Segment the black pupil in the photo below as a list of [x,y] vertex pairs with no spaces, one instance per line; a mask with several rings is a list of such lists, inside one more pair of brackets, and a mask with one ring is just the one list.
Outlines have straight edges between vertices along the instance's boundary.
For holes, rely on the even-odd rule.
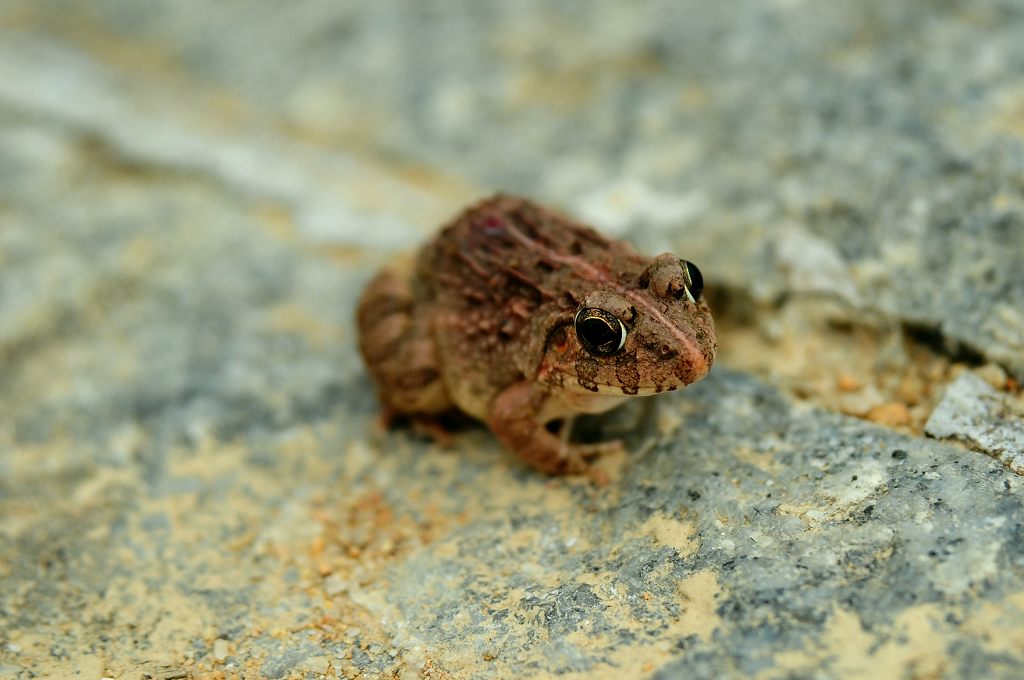
[[703,290],[704,284],[702,275],[698,267],[691,262],[683,260],[683,264],[687,270],[687,274],[690,280],[689,292],[695,300],[699,300],[701,294]]
[[591,317],[582,321],[578,329],[582,340],[598,352],[611,352],[618,348],[620,337],[619,329],[613,328],[611,324],[605,320]]

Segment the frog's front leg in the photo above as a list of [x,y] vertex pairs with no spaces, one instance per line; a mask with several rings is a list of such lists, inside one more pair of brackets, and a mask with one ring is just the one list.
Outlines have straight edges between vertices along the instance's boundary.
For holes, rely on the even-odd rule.
[[493,402],[487,421],[488,426],[505,447],[516,454],[525,462],[536,469],[549,474],[568,474],[585,472],[589,469],[584,457],[591,454],[590,447],[570,444],[567,437],[560,437],[549,431],[538,417],[548,396],[526,380],[512,385],[501,392]]

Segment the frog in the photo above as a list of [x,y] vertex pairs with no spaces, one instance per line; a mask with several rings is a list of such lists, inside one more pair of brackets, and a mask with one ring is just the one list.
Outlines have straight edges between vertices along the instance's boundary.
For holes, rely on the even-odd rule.
[[581,444],[570,439],[573,420],[580,415],[604,413],[628,400],[674,391],[703,379],[713,364],[717,348],[715,326],[704,292],[703,275],[696,265],[667,252],[648,258],[624,241],[607,238],[593,228],[523,197],[500,193],[466,207],[411,257],[395,258],[370,279],[358,301],[356,315],[359,348],[387,416],[404,416],[429,422],[455,410],[484,423],[503,446],[535,470],[552,475],[587,473],[600,453],[625,448],[621,440]]

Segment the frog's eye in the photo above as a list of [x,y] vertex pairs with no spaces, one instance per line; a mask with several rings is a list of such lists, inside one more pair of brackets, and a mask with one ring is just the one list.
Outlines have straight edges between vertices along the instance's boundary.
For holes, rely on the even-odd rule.
[[595,308],[582,308],[576,314],[574,324],[577,337],[586,351],[593,355],[602,357],[612,355],[621,350],[626,340],[627,332],[625,325],[615,316],[603,310]]
[[703,277],[698,267],[690,261],[684,260],[680,260],[680,264],[687,278],[688,283],[686,287],[694,303],[699,300],[704,287]]

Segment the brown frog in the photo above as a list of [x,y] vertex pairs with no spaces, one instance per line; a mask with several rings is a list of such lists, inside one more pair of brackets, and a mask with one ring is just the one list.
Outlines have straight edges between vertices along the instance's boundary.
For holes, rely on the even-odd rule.
[[651,258],[637,254],[625,243],[609,240],[589,228],[522,198],[498,195],[468,208],[420,250],[414,266],[396,264],[380,272],[365,289],[358,307],[359,345],[388,413],[427,418],[456,408],[485,422],[502,444],[536,469],[553,474],[585,472],[588,458],[619,443],[588,445],[569,443],[570,424],[576,414],[604,412],[627,398],[675,390],[705,377],[715,357],[716,337],[710,310],[701,296],[704,281],[696,265],[667,253]]

